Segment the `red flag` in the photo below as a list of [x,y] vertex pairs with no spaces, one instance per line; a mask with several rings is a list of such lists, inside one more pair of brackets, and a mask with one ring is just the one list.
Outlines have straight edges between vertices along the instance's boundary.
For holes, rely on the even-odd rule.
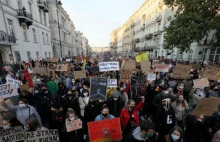
[[23,72],[26,80],[28,84],[28,85],[30,88],[34,88],[32,80],[29,72],[27,71],[29,70],[24,70]]

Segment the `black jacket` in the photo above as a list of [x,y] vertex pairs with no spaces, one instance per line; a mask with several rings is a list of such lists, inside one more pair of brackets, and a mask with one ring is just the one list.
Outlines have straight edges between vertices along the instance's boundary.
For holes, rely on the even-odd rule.
[[116,117],[120,117],[121,110],[124,106],[125,103],[119,96],[118,100],[114,101],[113,98],[111,98],[107,100],[107,104],[110,110],[110,114],[111,114]]
[[72,108],[76,113],[79,117],[80,115],[80,108],[78,100],[78,98],[73,96],[70,98],[69,96],[65,96],[64,99],[63,103],[64,101],[64,112],[68,112],[67,111],[68,108]]

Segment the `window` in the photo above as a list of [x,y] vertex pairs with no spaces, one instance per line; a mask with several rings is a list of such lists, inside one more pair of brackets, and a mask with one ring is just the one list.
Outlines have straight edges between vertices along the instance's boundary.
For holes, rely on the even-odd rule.
[[46,14],[44,12],[44,24],[47,25]]
[[49,38],[47,32],[46,35],[47,44],[49,44]]
[[31,52],[29,51],[27,51],[27,55],[29,62],[31,59]]
[[49,58],[51,58],[51,53],[49,51]]
[[45,52],[45,58],[47,58],[47,52]]
[[43,23],[42,20],[41,10],[39,10],[40,22]]
[[61,18],[63,28],[65,28],[65,19],[62,15]]
[[19,9],[21,9],[22,8],[21,1],[22,0],[17,0],[18,8]]
[[39,52],[38,51],[36,52],[37,60],[39,59]]
[[29,13],[30,12],[32,15],[32,6],[31,2],[28,2]]
[[9,19],[6,20],[8,20],[8,24],[9,34],[14,36],[13,23],[13,21]]
[[21,62],[21,58],[20,53],[19,51],[14,51],[16,62]]
[[63,37],[64,35],[63,40],[64,41],[66,42],[66,33],[64,31]]
[[45,41],[45,36],[44,32],[42,32],[43,42],[45,44],[46,44]]
[[25,24],[22,24],[21,28],[22,26],[22,29],[24,40],[28,40],[27,33],[27,28]]
[[34,28],[32,29],[33,33],[33,38],[34,42],[37,42],[36,30]]

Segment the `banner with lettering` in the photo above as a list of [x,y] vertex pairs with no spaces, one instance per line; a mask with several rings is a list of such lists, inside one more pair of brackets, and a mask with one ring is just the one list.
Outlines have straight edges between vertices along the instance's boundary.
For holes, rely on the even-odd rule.
[[108,79],[108,87],[117,87],[117,79]]
[[100,63],[99,64],[99,68],[100,72],[111,71],[115,71],[120,70],[119,66],[119,62],[102,62]]
[[0,142],[17,142],[25,140],[25,136],[23,132],[23,129],[20,125],[19,127],[15,127],[7,129],[0,129]]

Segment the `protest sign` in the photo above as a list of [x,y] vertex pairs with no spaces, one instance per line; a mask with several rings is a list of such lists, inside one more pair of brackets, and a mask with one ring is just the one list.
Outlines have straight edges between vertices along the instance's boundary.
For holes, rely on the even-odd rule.
[[199,88],[208,87],[209,86],[209,82],[207,78],[201,78],[203,79],[199,79],[193,80],[194,86],[194,88]]
[[203,71],[202,78],[206,78],[210,80],[219,80],[220,78],[220,67],[210,66],[208,66],[204,72]]
[[19,127],[15,127],[7,129],[0,129],[0,142],[16,142],[25,140],[25,136],[23,132],[23,129],[20,125]]
[[135,76],[131,77],[131,98],[137,98],[143,96],[144,96],[144,95],[146,92],[147,85],[146,82],[146,75],[143,75],[139,76]]
[[108,99],[107,98],[107,78],[101,77],[91,77],[90,80],[90,99],[99,100],[99,99],[104,100]]
[[126,70],[122,69],[124,70],[120,70],[120,82],[122,82],[126,83],[126,81],[130,81],[130,79],[132,71],[130,70]]
[[91,58],[88,60],[93,64],[94,64],[94,60]]
[[90,142],[98,142],[96,141],[102,142],[105,140],[103,139],[108,139],[108,138],[112,141],[118,141],[122,139],[122,135],[120,121],[119,117],[114,119],[109,119],[100,121],[88,122],[88,130],[89,134]]
[[35,62],[35,68],[39,68],[41,66],[40,62]]
[[59,135],[58,130],[52,129],[50,130],[41,131],[25,132],[25,138],[24,142],[60,142],[59,137]]
[[33,68],[32,70],[34,75],[35,74],[43,74],[47,72],[47,68],[43,67],[41,68]]
[[108,87],[117,87],[117,79],[108,79]]
[[12,85],[10,86],[16,89],[18,89],[20,84],[21,84],[21,81],[17,80],[7,77],[6,80],[7,80],[7,84],[8,84]]
[[153,60],[152,63],[152,65],[156,65],[159,64],[159,60]]
[[71,62],[71,59],[66,59],[66,62]]
[[148,73],[148,77],[147,80],[152,81],[156,79],[156,74],[152,73]]
[[121,70],[119,68],[119,62],[102,62],[100,63],[99,64],[99,68],[100,72],[111,71]]
[[172,74],[173,78],[182,79],[186,79],[188,77],[191,70],[191,67],[193,66],[187,65],[183,65],[177,64],[174,69],[173,72],[173,76]]
[[46,61],[50,62],[55,63],[59,61],[59,58],[51,58]]
[[61,71],[62,72],[63,71],[64,72],[68,70],[68,64],[61,64],[63,65],[59,64],[61,65],[57,65],[56,71]]
[[19,86],[20,90],[24,90],[29,91],[29,87],[28,84],[24,84]]
[[202,114],[204,114],[204,116],[212,116],[213,113],[217,111],[217,108],[220,103],[220,99],[218,98],[204,98],[200,99],[200,100],[196,107],[192,113],[192,115],[198,116]]
[[193,71],[194,70],[200,70],[200,65],[194,64],[192,66]]
[[129,60],[131,61],[125,61],[125,64],[123,69],[130,70],[136,69],[136,62],[133,60]]
[[1,85],[0,86],[0,97],[6,98],[14,96],[18,96],[19,95],[16,89],[15,90],[13,86],[12,88],[10,84],[3,84]]
[[69,132],[79,129],[83,128],[82,127],[82,121],[79,119],[75,120],[71,120],[73,121],[66,120],[66,124],[65,122],[66,126],[67,132]]
[[99,66],[94,66],[90,68],[89,71],[93,72],[94,73],[100,72],[99,71]]
[[141,66],[142,72],[144,72],[146,74],[149,72],[150,66],[149,60],[144,60],[142,61],[141,62]]
[[55,70],[57,68],[56,65],[56,64],[51,63],[48,65],[48,69],[53,70]]
[[169,72],[169,65],[157,64],[158,65],[153,65],[153,68],[155,72]]
[[32,88],[34,88],[33,84],[32,79],[29,72],[27,71],[29,70],[23,70],[23,73],[27,82],[29,87]]
[[76,62],[79,63],[82,61],[82,57],[78,56],[76,58]]
[[74,79],[79,79],[86,78],[86,71],[74,71]]

